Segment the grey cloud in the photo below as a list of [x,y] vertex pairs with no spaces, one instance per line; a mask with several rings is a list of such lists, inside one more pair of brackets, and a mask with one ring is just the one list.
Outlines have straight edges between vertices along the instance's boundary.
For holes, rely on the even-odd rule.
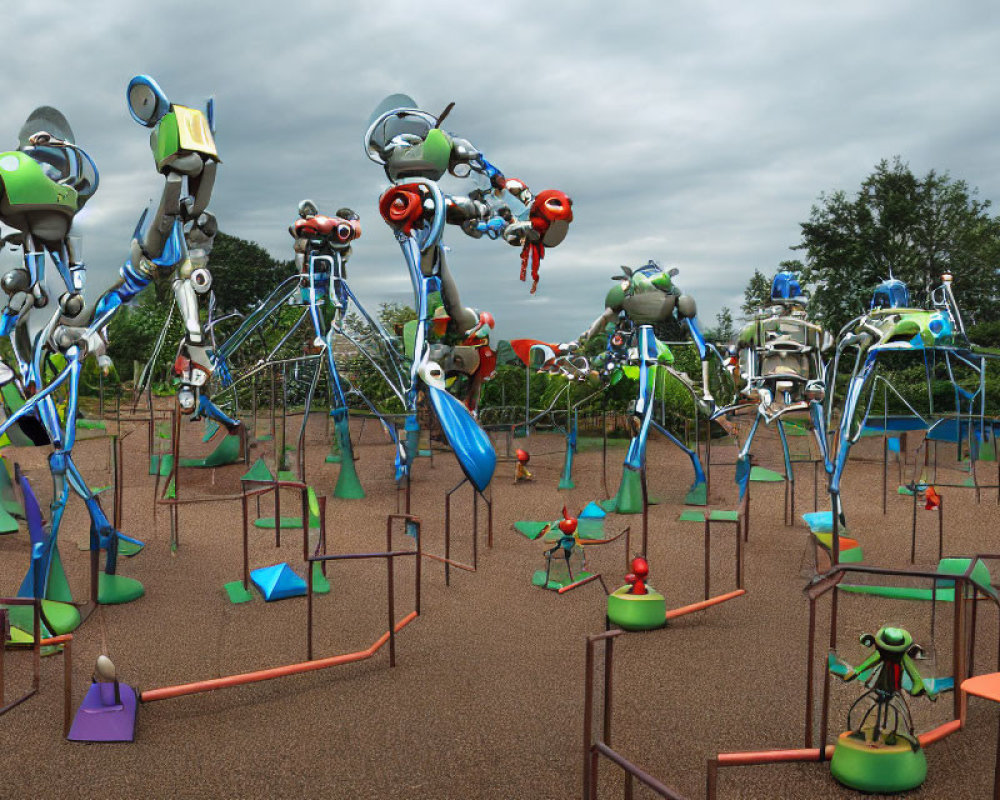
[[274,4],[174,2],[157,8],[110,0],[88,9],[78,2],[48,3],[37,12],[21,4],[4,15],[9,57],[0,119],[0,142],[10,145],[29,110],[46,102],[62,109],[102,171],[102,186],[79,223],[93,284],[108,279],[123,258],[135,219],[159,187],[143,130],[126,113],[123,90],[131,75],[147,71],[178,102],[194,105],[216,95],[222,168],[213,205],[224,230],[262,244],[280,259],[291,255],[286,229],[301,198],[310,197],[329,210],[348,204],[361,214],[365,232],[351,264],[351,280],[366,303],[411,299],[399,250],[376,211],[384,177],[364,156],[360,141],[369,112],[386,93],[405,90],[433,112],[456,100],[448,126],[470,139],[507,173],[523,178],[535,189],[559,187],[573,195],[576,220],[565,244],[547,254],[535,298],[518,280],[519,252],[499,242],[472,241],[451,230],[451,261],[466,303],[494,311],[500,335],[563,339],[575,335],[596,316],[616,266],[654,259],[680,268],[679,285],[696,296],[706,325],[723,303],[735,308],[752,268],[773,269],[798,239],[798,226],[821,191],[854,190],[879,159],[899,154],[919,173],[936,167],[979,187],[983,198],[1000,197],[1000,177],[992,149],[999,113],[992,88],[1000,41],[993,4],[978,1],[950,9],[939,3],[849,2],[823,7],[800,3],[651,2],[546,4],[520,1],[500,5],[384,2],[376,5],[321,1]]

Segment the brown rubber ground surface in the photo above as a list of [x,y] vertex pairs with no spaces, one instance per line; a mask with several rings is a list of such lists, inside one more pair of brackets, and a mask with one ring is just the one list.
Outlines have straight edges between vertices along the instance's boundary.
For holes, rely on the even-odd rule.
[[[604,595],[597,582],[560,596],[530,585],[544,546],[513,531],[515,520],[556,518],[565,501],[573,511],[602,496],[600,450],[578,454],[574,492],[556,492],[564,446],[558,437],[539,435],[519,444],[531,451],[534,482],[513,486],[513,462],[500,462],[493,488],[495,546],[489,551],[481,528],[477,574],[454,570],[447,588],[441,564],[424,561],[422,615],[397,637],[397,666],[390,671],[386,649],[367,662],[142,706],[134,745],[69,744],[61,737],[63,657],[43,658],[41,693],[0,719],[0,797],[7,798],[553,798],[581,796],[584,639],[604,628]],[[620,752],[689,798],[704,797],[705,760],[717,752],[803,746],[807,612],[802,573],[806,528],[782,525],[782,484],[753,483],[745,597],[675,622],[669,629],[619,638],[613,744]],[[203,504],[181,510],[180,550],[172,556],[165,507],[153,518],[153,479],[148,476],[144,427],[126,439],[124,531],[148,542],[140,556],[121,560],[120,572],[143,580],[148,595],[132,605],[102,608],[75,634],[74,700],[81,701],[98,653],[110,654],[124,679],[143,690],[303,660],[305,656],[305,598],[230,606],[221,587],[241,574],[239,503]],[[676,521],[691,473],[686,458],[659,440],[650,445],[650,486],[667,500],[650,514],[651,581],[674,607],[701,599],[702,526]],[[329,567],[333,592],[316,601],[316,656],[365,649],[386,630],[385,563],[345,562]],[[904,567],[909,554],[911,500],[891,493],[887,517],[881,511],[881,439],[859,445],[844,483],[852,534],[862,540],[868,562]],[[384,548],[386,514],[395,508],[390,447],[370,422],[357,447],[366,500],[329,502],[329,547],[332,552],[376,551]],[[929,780],[912,798],[986,798],[990,792],[998,710],[982,700],[971,700],[967,730],[927,749]],[[855,637],[891,621],[908,626],[919,643],[935,646],[939,675],[948,673],[952,606],[939,603],[935,639],[930,638],[930,604],[846,599],[842,600],[840,652],[855,664],[866,656]],[[822,764],[724,769],[719,798],[860,798],[836,784]],[[946,553],[1000,552],[1000,507],[989,490],[977,506],[971,489],[940,489],[946,504]],[[416,466],[412,510],[424,520],[424,548],[443,551],[443,493],[461,478],[452,456],[440,453]],[[60,536],[61,550],[78,600],[86,596],[87,557],[75,547],[87,534],[83,504],[73,498]],[[251,567],[287,560],[301,572],[302,532],[287,531],[276,553],[273,533],[252,529]],[[238,492],[239,465],[211,471],[184,470],[181,497]],[[0,593],[15,593],[28,561],[27,536],[0,536]],[[321,419],[310,430],[308,478],[323,494],[332,492],[338,467],[326,463]],[[454,558],[471,560],[470,492],[461,491],[452,507]],[[718,506],[733,507],[733,447],[715,446],[713,491]],[[975,672],[996,669],[997,613],[983,603]],[[109,483],[107,443],[80,442],[77,461],[93,485]],[[732,526],[717,528],[713,592],[732,587]],[[621,585],[626,555],[621,541],[589,552],[611,589]],[[920,731],[950,718],[951,696],[910,700]],[[12,450],[46,502],[51,494],[43,450]],[[936,516],[920,510],[919,564],[936,564]],[[30,656],[7,652],[7,697],[28,686]],[[397,562],[397,619],[412,608],[413,566]],[[832,692],[831,742],[858,690],[836,684]],[[812,468],[799,471],[799,512],[812,509]],[[778,469],[773,437],[765,431],[755,452],[759,463]],[[619,777],[602,767],[602,797],[622,797]],[[623,449],[609,451],[609,484],[616,489]],[[188,453],[206,452],[193,425],[184,434]],[[630,523],[638,533],[639,516],[609,521],[612,533]]]

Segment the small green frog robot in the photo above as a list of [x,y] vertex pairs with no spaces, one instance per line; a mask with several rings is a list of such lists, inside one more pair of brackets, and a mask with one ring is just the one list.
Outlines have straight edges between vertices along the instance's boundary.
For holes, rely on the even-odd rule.
[[[903,692],[936,700],[937,693],[921,675],[914,660],[923,655],[923,649],[914,643],[911,633],[900,627],[884,626],[876,633],[861,635],[861,645],[874,648],[874,652],[859,665],[838,673],[843,681],[863,680],[867,689],[852,705],[848,713],[848,731],[840,734],[831,763],[831,772],[838,781],[853,788],[868,792],[893,793],[909,790],[922,784],[926,777],[927,765]],[[857,725],[852,725],[852,717],[857,707],[865,700],[871,701]]]

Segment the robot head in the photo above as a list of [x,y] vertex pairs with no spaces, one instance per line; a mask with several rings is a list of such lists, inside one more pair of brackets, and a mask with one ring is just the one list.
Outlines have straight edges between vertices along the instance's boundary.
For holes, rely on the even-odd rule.
[[96,192],[99,179],[95,164],[85,151],[75,145],[75,138],[71,127],[62,113],[50,106],[43,106],[33,110],[20,129],[18,137],[18,150],[39,164],[45,177],[57,184],[69,186],[77,191],[80,206]]
[[911,305],[907,286],[900,280],[891,278],[880,283],[874,291],[871,303],[871,309],[886,309],[907,308]]
[[127,88],[126,95],[129,111],[133,119],[140,124],[150,128],[154,127],[165,114],[170,110],[171,104],[167,97],[154,79],[146,75],[138,75],[131,79]]
[[448,169],[451,157],[451,142],[438,127],[438,118],[418,108],[415,102],[408,95],[396,94],[388,97],[379,104],[371,116],[365,138],[365,148],[369,159],[383,166],[390,180],[396,181],[414,177],[423,177],[433,180],[439,179]]

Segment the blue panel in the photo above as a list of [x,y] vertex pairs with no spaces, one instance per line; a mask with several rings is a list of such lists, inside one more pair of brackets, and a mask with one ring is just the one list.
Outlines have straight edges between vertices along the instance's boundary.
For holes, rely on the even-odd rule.
[[250,576],[252,581],[261,592],[267,602],[291,597],[304,596],[307,590],[307,585],[304,579],[295,573],[287,563],[283,562],[274,566],[261,568],[251,571]]
[[496,465],[496,454],[489,438],[463,403],[443,389],[427,386],[434,411],[464,473],[478,491],[483,491],[490,484]]

